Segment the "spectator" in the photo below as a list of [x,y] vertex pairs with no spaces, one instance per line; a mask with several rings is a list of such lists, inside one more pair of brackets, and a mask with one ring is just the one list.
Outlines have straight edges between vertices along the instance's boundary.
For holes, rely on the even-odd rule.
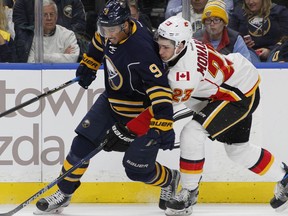
[[83,4],[80,0],[54,0],[57,6],[58,10],[58,17],[57,24],[58,24],[76,33],[81,34],[85,32],[86,28],[86,23],[85,12]]
[[15,0],[3,0],[3,4],[9,8],[13,8]]
[[233,13],[234,9],[238,7],[239,5],[242,6],[243,2],[243,0],[225,0],[226,6],[226,10],[229,15],[229,16]]
[[95,11],[98,15],[101,11],[102,12],[103,9],[108,0],[99,0],[95,1]]
[[15,33],[15,43],[17,58],[17,62],[27,62],[30,49],[32,44],[34,33],[34,1],[36,0],[17,0],[14,5],[13,10],[13,18]]
[[[18,62],[27,62],[34,35],[34,6],[35,0],[17,0],[14,5],[13,10],[13,19],[15,30],[15,42],[18,60]],[[81,0],[55,0],[58,10],[58,18],[57,23],[76,33],[76,38],[80,34],[84,33],[86,25],[84,7]]]
[[224,0],[224,1],[226,5],[226,9],[225,9],[228,14],[232,13],[232,12],[234,8],[234,1],[236,0]]
[[89,43],[91,39],[91,38],[86,32],[86,17],[85,13],[84,6],[81,0],[54,0],[57,6],[58,10],[58,15],[57,24],[58,24],[74,32],[76,36],[78,44],[80,48],[80,53],[79,57],[77,61],[80,62],[82,59],[83,54],[87,51]]
[[182,11],[182,0],[168,0],[168,1],[165,12],[165,19],[167,19],[172,16],[174,16]]
[[[168,0],[167,6],[165,12],[165,19],[168,19],[169,17],[177,15],[178,13],[182,11],[182,0]],[[226,5],[226,10],[228,13],[232,12],[235,4],[234,2],[238,1],[236,0],[224,0],[224,1]]]
[[167,0],[159,0],[155,1],[151,0],[138,0],[139,7],[141,12],[145,14],[150,18],[152,25],[152,27],[156,29],[160,23],[164,21],[165,19],[165,11],[167,4]]
[[14,24],[12,20],[13,8],[12,10],[14,3],[12,0],[10,1],[4,0],[3,3],[5,10],[6,15],[8,24],[8,28],[7,31],[12,35],[10,36],[14,39],[15,37]]
[[8,30],[8,23],[6,15],[5,10],[3,3],[3,0],[0,0],[0,62],[15,62],[16,57],[16,53],[13,39],[11,35],[7,30]]
[[248,0],[244,0],[243,8],[238,7],[232,14],[229,24],[229,27],[241,33],[244,38],[245,42],[249,48],[253,48],[258,54],[262,61],[266,61],[270,53],[270,51],[283,35],[288,35],[288,9],[284,6],[272,4],[271,0],[254,0],[253,3]]
[[96,25],[98,17],[98,15],[103,8],[104,8],[106,1],[107,0],[96,0],[98,1],[90,0],[82,0],[82,4],[83,3],[86,16],[86,34],[89,39],[90,42],[93,37],[97,29]]
[[287,9],[288,5],[288,1],[286,0],[272,0],[272,2],[276,4],[285,6]]
[[97,1],[91,0],[81,0],[82,3],[84,7],[85,12],[91,11],[95,11],[95,2]]
[[[208,0],[191,0],[190,17],[191,17],[190,20],[192,27],[192,29],[193,33],[200,29],[204,28],[204,25],[202,25],[201,17]],[[182,12],[181,12],[176,15],[182,17]]]
[[271,51],[271,52],[267,60],[267,62],[288,62],[288,36],[283,36],[281,39],[275,46]]
[[[168,0],[167,6],[165,12],[165,19],[168,19],[169,17],[177,15],[178,13],[182,11],[182,0]],[[226,10],[229,14],[230,11],[233,11],[234,6],[234,2],[238,0],[224,0],[224,1],[226,4]]]
[[250,53],[243,39],[239,33],[227,27],[228,21],[228,14],[225,9],[225,2],[220,0],[212,0],[207,3],[203,12],[202,17],[202,22],[206,28],[200,29],[195,33],[194,32],[193,37],[207,44],[211,44],[217,51],[223,54],[235,53],[238,52],[251,61]]
[[92,39],[97,29],[96,26],[97,21],[98,17],[98,14],[94,11],[87,11],[86,14],[86,31],[85,31],[87,36],[89,39],[89,41],[91,41],[91,37]]
[[[58,18],[57,7],[53,0],[43,0],[43,28],[44,36],[43,40],[44,52],[44,56],[43,63],[73,63],[77,62],[79,54],[79,47],[77,43],[76,37],[73,31],[69,30],[64,27],[60,25],[56,25],[57,19]],[[28,60],[29,63],[35,63],[35,41],[33,41]]]
[[131,17],[137,20],[145,26],[146,26],[148,30],[152,32],[152,25],[149,17],[145,14],[141,13],[140,9],[138,5],[138,1],[136,0],[128,0],[128,4],[130,9],[131,15]]

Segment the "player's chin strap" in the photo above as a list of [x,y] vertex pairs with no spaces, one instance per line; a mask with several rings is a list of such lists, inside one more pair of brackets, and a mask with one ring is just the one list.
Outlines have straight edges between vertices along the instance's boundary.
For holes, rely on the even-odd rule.
[[179,51],[178,49],[180,45],[176,45],[175,47],[173,56],[169,59],[164,62],[167,63],[175,61],[177,62],[179,58],[180,59],[186,52],[187,48],[187,42],[184,41],[183,43],[181,42],[182,43],[180,44],[184,44],[182,49]]

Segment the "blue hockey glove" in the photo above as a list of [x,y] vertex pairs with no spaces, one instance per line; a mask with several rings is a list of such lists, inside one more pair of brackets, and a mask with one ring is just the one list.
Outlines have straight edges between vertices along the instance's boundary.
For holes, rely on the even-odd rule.
[[83,56],[83,58],[80,63],[76,71],[76,75],[77,77],[80,76],[80,80],[78,83],[79,85],[85,89],[87,89],[92,82],[96,79],[96,75],[97,71],[101,65],[101,64],[92,58],[88,56],[84,53]]
[[78,84],[85,89],[87,89],[92,82],[96,79],[96,71],[93,70],[89,68],[85,65],[84,64],[80,64],[77,69],[76,74],[77,77],[80,76],[80,80],[79,80]]
[[154,140],[154,143],[150,143],[153,144],[159,144],[161,149],[166,150],[168,149],[171,150],[173,149],[175,140],[175,133],[173,129],[166,131],[162,131],[158,129],[152,128],[151,130],[150,128],[146,135],[148,139]]
[[175,133],[173,129],[173,122],[172,120],[162,119],[158,119],[152,118],[150,122],[150,128],[147,134],[147,137],[149,137],[159,144],[161,149],[165,150],[169,149],[172,150],[174,146],[175,138]]

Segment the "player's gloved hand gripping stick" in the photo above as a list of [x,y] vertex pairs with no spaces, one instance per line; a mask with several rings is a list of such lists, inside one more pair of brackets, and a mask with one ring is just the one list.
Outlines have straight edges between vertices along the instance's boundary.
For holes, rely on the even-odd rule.
[[9,114],[15,111],[33,103],[58,91],[69,86],[70,85],[76,82],[78,82],[80,86],[81,86],[86,89],[87,89],[90,84],[95,80],[96,76],[97,69],[102,65],[85,54],[84,53],[83,58],[83,59],[80,63],[79,67],[77,69],[75,78],[62,84],[59,86],[54,88],[23,103],[1,113],[0,114],[0,118]]
[[114,124],[112,128],[108,130],[104,140],[107,140],[107,145],[103,146],[105,151],[112,151],[125,152],[136,137],[142,137],[145,133],[145,137],[139,140],[139,142],[143,142],[149,145],[157,144],[161,146],[159,147],[164,150],[176,148],[174,141],[175,139],[175,133],[172,128],[173,122],[172,120],[160,119],[154,119],[147,108],[146,110],[139,115],[139,116],[128,122],[126,126],[118,122]]
[[83,55],[83,59],[81,61],[79,66],[76,71],[76,76],[81,78],[80,79],[78,83],[78,84],[85,89],[87,89],[92,82],[96,79],[97,70],[100,68],[101,64],[92,58],[86,55],[88,54],[84,53]]

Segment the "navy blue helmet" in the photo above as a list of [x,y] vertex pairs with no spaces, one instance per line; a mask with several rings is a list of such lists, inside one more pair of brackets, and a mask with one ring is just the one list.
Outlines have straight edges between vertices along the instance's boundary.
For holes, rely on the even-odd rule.
[[127,4],[126,1],[120,0],[111,0],[109,1],[108,1],[103,10],[100,14],[98,18],[98,22],[97,23],[99,26],[108,27],[114,26],[122,24],[129,19],[130,15],[130,9]]

